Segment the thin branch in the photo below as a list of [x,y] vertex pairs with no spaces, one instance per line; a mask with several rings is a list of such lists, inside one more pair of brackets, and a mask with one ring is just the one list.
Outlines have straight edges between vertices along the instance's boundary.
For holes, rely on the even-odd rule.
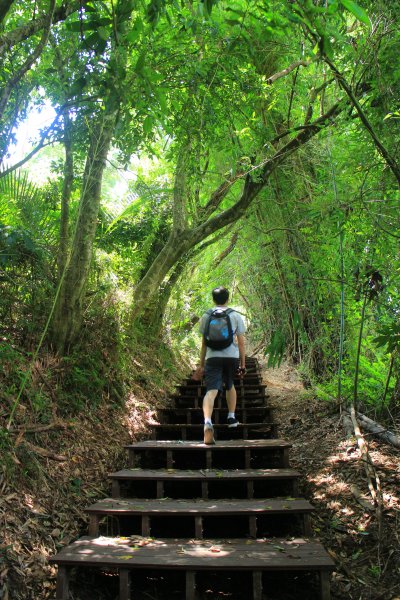
[[232,236],[231,240],[228,246],[217,256],[213,262],[213,268],[217,268],[228,255],[235,249],[237,241],[239,237],[239,236],[238,232],[235,232]]
[[231,187],[235,182],[244,177],[245,173],[241,172],[231,179],[225,180],[212,194],[208,202],[202,210],[201,212],[206,216],[210,216],[220,205],[223,200],[227,195]]
[[330,78],[332,79],[326,81],[322,84],[316,88],[311,89],[309,105],[307,111],[305,119],[305,124],[309,123],[312,117],[313,111],[313,105],[318,95],[319,94],[323,91],[325,91],[326,87],[336,80],[334,79],[336,78]]
[[292,81],[291,90],[288,109],[287,120],[287,126],[289,129],[290,125],[290,120],[292,107],[294,96],[297,79],[299,71],[299,67],[298,66],[293,77]]
[[280,78],[284,77],[296,69],[301,66],[307,67],[321,57],[318,56],[314,58],[307,61],[305,60],[300,60],[293,63],[286,68],[281,71],[276,73],[267,79],[266,83],[270,85]]
[[196,254],[201,252],[211,245],[212,245],[225,238],[228,234],[233,228],[234,227],[234,223],[231,224],[225,228],[219,231],[218,234],[202,243],[202,244],[196,247]]
[[43,148],[47,146],[52,145],[56,140],[52,140],[46,143],[45,144],[45,140],[54,129],[62,113],[62,109],[60,109],[55,118],[49,127],[43,132],[40,140],[36,147],[31,150],[23,159],[16,163],[12,166],[4,170],[0,171],[0,179],[24,165],[27,162],[39,151]]

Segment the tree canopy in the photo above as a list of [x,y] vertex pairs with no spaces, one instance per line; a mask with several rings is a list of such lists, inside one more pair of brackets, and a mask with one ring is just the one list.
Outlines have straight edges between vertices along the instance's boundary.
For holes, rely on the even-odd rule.
[[[353,396],[358,401],[398,405],[398,294],[399,166],[397,161],[399,108],[398,5],[384,1],[240,0],[61,1],[7,2],[0,3],[0,51],[3,65],[0,75],[0,231],[1,325],[9,343],[15,334],[37,348],[43,344],[65,356],[99,331],[95,324],[105,305],[112,302],[113,322],[119,323],[115,336],[122,345],[138,331],[154,339],[170,339],[182,349],[195,348],[197,316],[207,307],[210,288],[222,282],[233,291],[233,300],[248,313],[254,343],[275,365],[285,356],[298,362],[306,380],[324,382],[326,392],[341,402]],[[31,140],[31,149],[23,158],[14,158],[19,128],[35,108],[44,111],[51,104],[56,117]],[[52,160],[46,184],[35,183],[35,166],[46,156]]]

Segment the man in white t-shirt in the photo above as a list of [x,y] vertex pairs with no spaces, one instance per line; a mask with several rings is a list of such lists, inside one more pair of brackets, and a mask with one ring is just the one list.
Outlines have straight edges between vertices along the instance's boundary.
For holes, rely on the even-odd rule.
[[206,337],[211,311],[206,312],[201,318],[199,327],[202,334],[202,343],[200,357],[200,373],[205,375],[206,394],[203,400],[204,428],[204,443],[209,445],[215,443],[212,421],[214,402],[219,390],[222,390],[225,383],[228,412],[227,427],[237,427],[238,422],[235,416],[236,404],[236,390],[233,383],[234,375],[238,372],[243,376],[245,372],[245,340],[244,335],[246,328],[244,321],[239,313],[228,307],[229,291],[223,287],[217,287],[211,292],[216,309],[228,312],[233,334],[232,341],[228,347],[221,349],[213,349],[209,346]]

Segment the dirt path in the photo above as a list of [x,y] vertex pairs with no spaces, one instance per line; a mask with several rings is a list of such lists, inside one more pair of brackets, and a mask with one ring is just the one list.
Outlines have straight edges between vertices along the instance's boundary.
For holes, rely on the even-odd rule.
[[358,447],[354,439],[346,440],[338,415],[332,405],[308,398],[295,370],[287,366],[276,369],[264,369],[264,379],[267,384],[275,421],[279,424],[279,436],[293,442],[291,454],[291,464],[302,473],[301,493],[309,499],[317,509],[313,521],[314,532],[332,555],[338,567],[333,576],[332,587],[332,600],[400,600],[400,452],[387,445],[370,440],[370,453],[381,480],[385,504],[383,521],[380,528],[371,501]]

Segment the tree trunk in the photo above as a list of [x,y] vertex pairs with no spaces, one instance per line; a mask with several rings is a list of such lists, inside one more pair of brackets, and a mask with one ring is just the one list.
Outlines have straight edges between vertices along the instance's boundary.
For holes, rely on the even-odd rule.
[[134,321],[142,314],[146,305],[152,305],[155,297],[164,279],[170,270],[183,256],[192,246],[191,241],[183,234],[179,234],[172,232],[166,244],[153,262],[151,266],[136,288],[134,296],[132,319]]
[[187,260],[180,260],[177,264],[168,280],[160,291],[160,292],[154,299],[152,304],[147,305],[139,321],[144,325],[153,339],[161,338],[165,312],[173,289],[183,272],[187,264]]
[[[51,326],[50,340],[60,353],[64,353],[76,338],[81,326],[84,300],[91,262],[101,196],[102,179],[107,157],[117,122],[122,98],[121,93],[124,77],[125,68],[128,57],[127,47],[115,36],[110,57],[107,78],[106,93],[103,109],[99,114],[97,121],[91,124],[90,142],[82,184],[79,211],[72,243],[71,253],[68,264],[63,270],[56,295]],[[113,12],[116,31],[123,26],[134,7],[134,0],[119,0]]]
[[102,177],[116,122],[117,114],[114,110],[110,113],[105,112],[98,127],[94,126],[83,178],[79,212],[75,231],[69,263],[60,282],[59,292],[56,301],[52,323],[51,340],[59,352],[64,352],[77,336],[80,328],[82,317],[82,305],[92,258],[92,252],[100,203]]
[[7,14],[14,1],[15,0],[1,0],[0,3],[0,23],[3,21]]
[[72,139],[71,135],[72,131],[72,123],[69,117],[68,108],[64,112],[64,143],[65,153],[64,176],[61,200],[60,233],[60,238],[57,261],[59,278],[61,278],[68,261],[69,241],[69,205],[72,191],[73,179],[74,175],[73,162]]

